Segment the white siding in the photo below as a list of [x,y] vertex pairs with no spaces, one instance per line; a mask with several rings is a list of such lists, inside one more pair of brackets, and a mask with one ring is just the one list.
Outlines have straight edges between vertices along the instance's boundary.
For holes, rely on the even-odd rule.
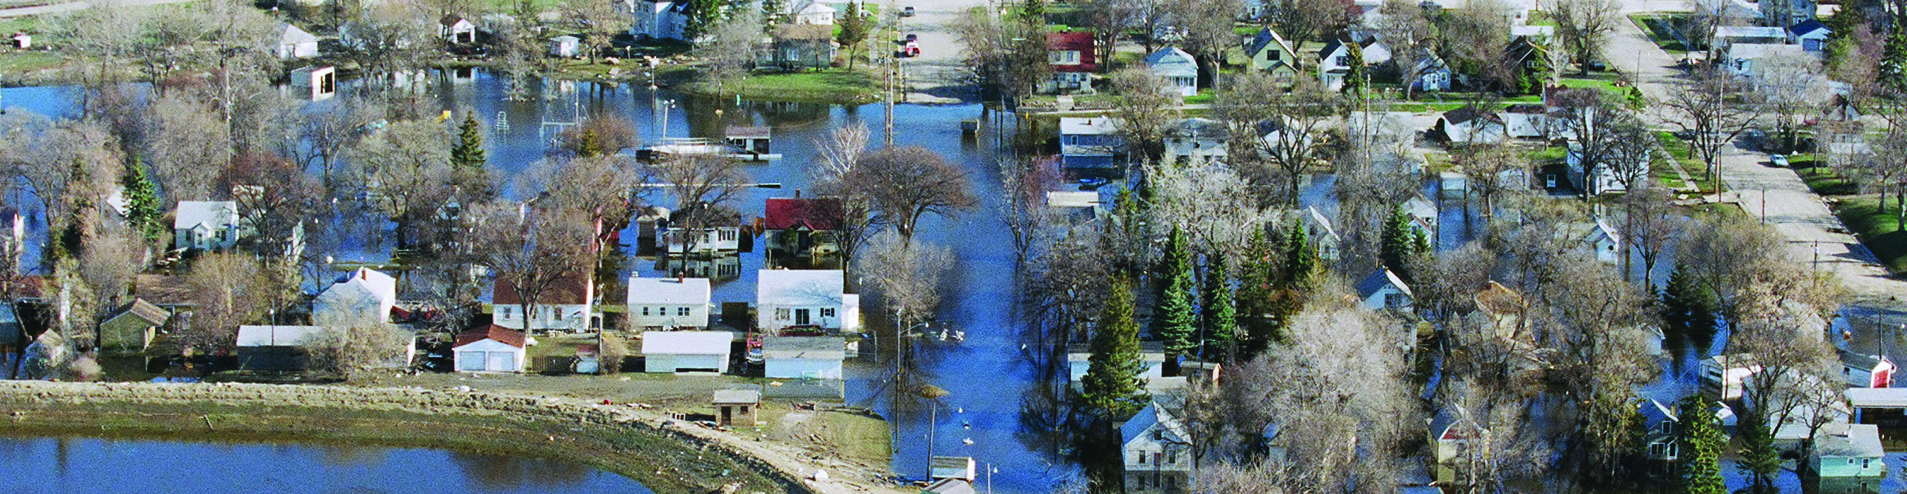
[[820,379],[843,379],[842,362],[838,360],[794,359],[766,359],[764,377],[772,378],[795,379],[799,378]]

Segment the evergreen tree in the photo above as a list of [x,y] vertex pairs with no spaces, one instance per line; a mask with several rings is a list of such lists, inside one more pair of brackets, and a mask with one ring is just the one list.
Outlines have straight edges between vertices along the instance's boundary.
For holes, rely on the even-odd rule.
[[1248,244],[1244,260],[1240,265],[1239,286],[1236,294],[1237,324],[1243,332],[1236,358],[1242,360],[1268,347],[1269,343],[1277,338],[1277,328],[1272,318],[1275,285],[1280,282],[1277,266],[1281,263],[1274,245],[1267,237],[1264,228],[1254,228]]
[[1089,367],[1081,382],[1082,397],[1087,405],[1112,417],[1124,417],[1139,410],[1147,399],[1140,375],[1144,371],[1138,338],[1138,326],[1134,313],[1134,302],[1130,286],[1123,279],[1112,283],[1112,290],[1104,313],[1097,323],[1090,342]]
[[1231,279],[1226,259],[1219,253],[1209,257],[1201,303],[1204,333],[1201,352],[1202,358],[1208,361],[1229,361],[1232,351],[1237,324],[1236,319],[1236,309],[1230,285]]
[[1294,222],[1290,227],[1285,243],[1284,277],[1287,288],[1295,289],[1308,283],[1311,276],[1316,270],[1318,262],[1316,251],[1309,241],[1307,232],[1302,225]]
[[1907,70],[1907,23],[1897,21],[1884,43],[1883,50],[1883,58],[1879,63],[1880,74],[1879,81],[1884,85],[1897,90],[1907,90]]
[[1363,95],[1367,84],[1367,78],[1363,52],[1358,42],[1346,40],[1345,45],[1348,51],[1347,62],[1348,69],[1345,74],[1341,88],[1342,92],[1359,96]]
[[1407,271],[1407,261],[1417,251],[1418,237],[1412,230],[1409,217],[1401,206],[1397,206],[1387,220],[1380,235],[1380,259],[1383,266],[1395,273],[1407,283],[1411,281]]
[[486,158],[481,127],[474,116],[474,112],[469,112],[460,127],[459,139],[453,146],[451,152],[451,163],[454,168],[460,170],[482,170],[486,163]]
[[155,186],[148,176],[141,162],[135,159],[126,169],[121,178],[122,194],[126,204],[128,224],[148,243],[156,243],[162,241],[166,231],[163,212],[160,208]]
[[1168,363],[1197,349],[1195,307],[1192,299],[1194,286],[1191,256],[1188,243],[1182,230],[1175,226],[1168,241],[1167,250],[1158,272],[1164,275],[1163,289],[1157,302],[1152,319],[1154,335],[1163,340]]
[[853,70],[861,49],[870,34],[871,23],[860,7],[860,2],[849,2],[844,15],[836,23],[839,29],[836,36],[836,40],[848,53],[848,69]]
[[1661,314],[1665,328],[1669,333],[1703,343],[1717,330],[1715,297],[1708,289],[1693,280],[1682,265],[1678,264],[1673,271],[1661,296]]
[[1728,441],[1714,416],[1699,397],[1692,396],[1682,400],[1679,405],[1678,417],[1680,418],[1678,463],[1681,471],[1681,486],[1683,494],[1730,494],[1721,473],[1720,462]]
[[685,14],[686,19],[683,29],[684,36],[690,40],[695,40],[707,34],[711,33],[721,20],[722,0],[691,0]]
[[[764,22],[763,31],[765,33],[773,31],[774,27],[780,23],[786,9],[786,6],[783,0],[762,0],[760,4],[760,8],[763,14],[762,18]],[[849,13],[858,9],[857,2],[849,2]]]
[[1737,428],[1742,439],[1742,448],[1736,465],[1740,472],[1749,476],[1756,492],[1771,492],[1773,478],[1782,469],[1779,449],[1775,447],[1773,435],[1758,413],[1740,414]]

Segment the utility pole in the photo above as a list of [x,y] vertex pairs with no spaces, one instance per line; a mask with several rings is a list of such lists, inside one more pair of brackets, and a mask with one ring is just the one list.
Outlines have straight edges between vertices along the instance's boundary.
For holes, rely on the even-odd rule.
[[[889,65],[886,76],[884,136],[884,142],[887,147],[894,147],[894,115],[895,93],[899,88],[898,74],[899,70],[899,50],[890,50],[888,59]],[[891,35],[890,39],[900,41],[899,14],[897,2],[890,0],[886,12],[886,18],[891,19],[889,26]],[[904,44],[901,49],[905,49]]]

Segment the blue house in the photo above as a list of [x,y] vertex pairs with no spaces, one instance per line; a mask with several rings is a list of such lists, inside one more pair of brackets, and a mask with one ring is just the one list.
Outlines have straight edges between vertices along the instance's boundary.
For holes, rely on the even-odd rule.
[[1101,116],[1086,118],[1061,118],[1060,125],[1061,163],[1064,168],[1071,170],[1112,170],[1116,168],[1116,156],[1121,150],[1123,143],[1118,133],[1119,121],[1110,117]]

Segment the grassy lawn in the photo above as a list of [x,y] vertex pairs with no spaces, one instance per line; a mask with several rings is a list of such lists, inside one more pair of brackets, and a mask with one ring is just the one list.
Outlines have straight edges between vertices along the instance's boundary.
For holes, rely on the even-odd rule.
[[[868,73],[862,70],[828,69],[826,70],[752,75],[722,90],[723,94],[735,94],[745,99],[769,99],[780,101],[862,104],[879,100],[879,83]],[[699,70],[690,66],[672,66],[659,69],[657,76],[659,81],[692,93],[713,94],[717,88],[700,80]]]
[[1215,94],[1210,89],[1200,90],[1199,94],[1184,98],[1184,104],[1209,104],[1213,102],[1215,98]]
[[[1704,164],[1693,156],[1693,151],[1687,143],[1677,138],[1671,132],[1657,132],[1656,137],[1658,142],[1694,181],[1693,185],[1705,194],[1716,192],[1717,186],[1712,178],[1706,177]],[[1682,181],[1666,161],[1657,161],[1661,166],[1652,168],[1652,173],[1666,185],[1673,187],[1682,185]]]
[[1888,201],[1888,209],[1880,210],[1878,196],[1844,196],[1833,209],[1836,215],[1880,261],[1886,268],[1895,273],[1907,272],[1907,233],[1898,228],[1897,217],[1901,207],[1898,201]]
[[1814,155],[1798,154],[1790,157],[1790,166],[1807,184],[1812,191],[1823,196],[1834,195],[1850,195],[1859,193],[1858,184],[1821,163]]
[[1556,164],[1564,162],[1567,151],[1565,147],[1561,146],[1546,146],[1548,147],[1537,148],[1531,151],[1527,156],[1530,161],[1539,165],[1543,165]]
[[1676,14],[1666,15],[1648,14],[1630,14],[1628,18],[1649,35],[1651,40],[1665,51],[1673,55],[1687,54],[1687,47],[1673,35],[1673,27],[1683,15]]

